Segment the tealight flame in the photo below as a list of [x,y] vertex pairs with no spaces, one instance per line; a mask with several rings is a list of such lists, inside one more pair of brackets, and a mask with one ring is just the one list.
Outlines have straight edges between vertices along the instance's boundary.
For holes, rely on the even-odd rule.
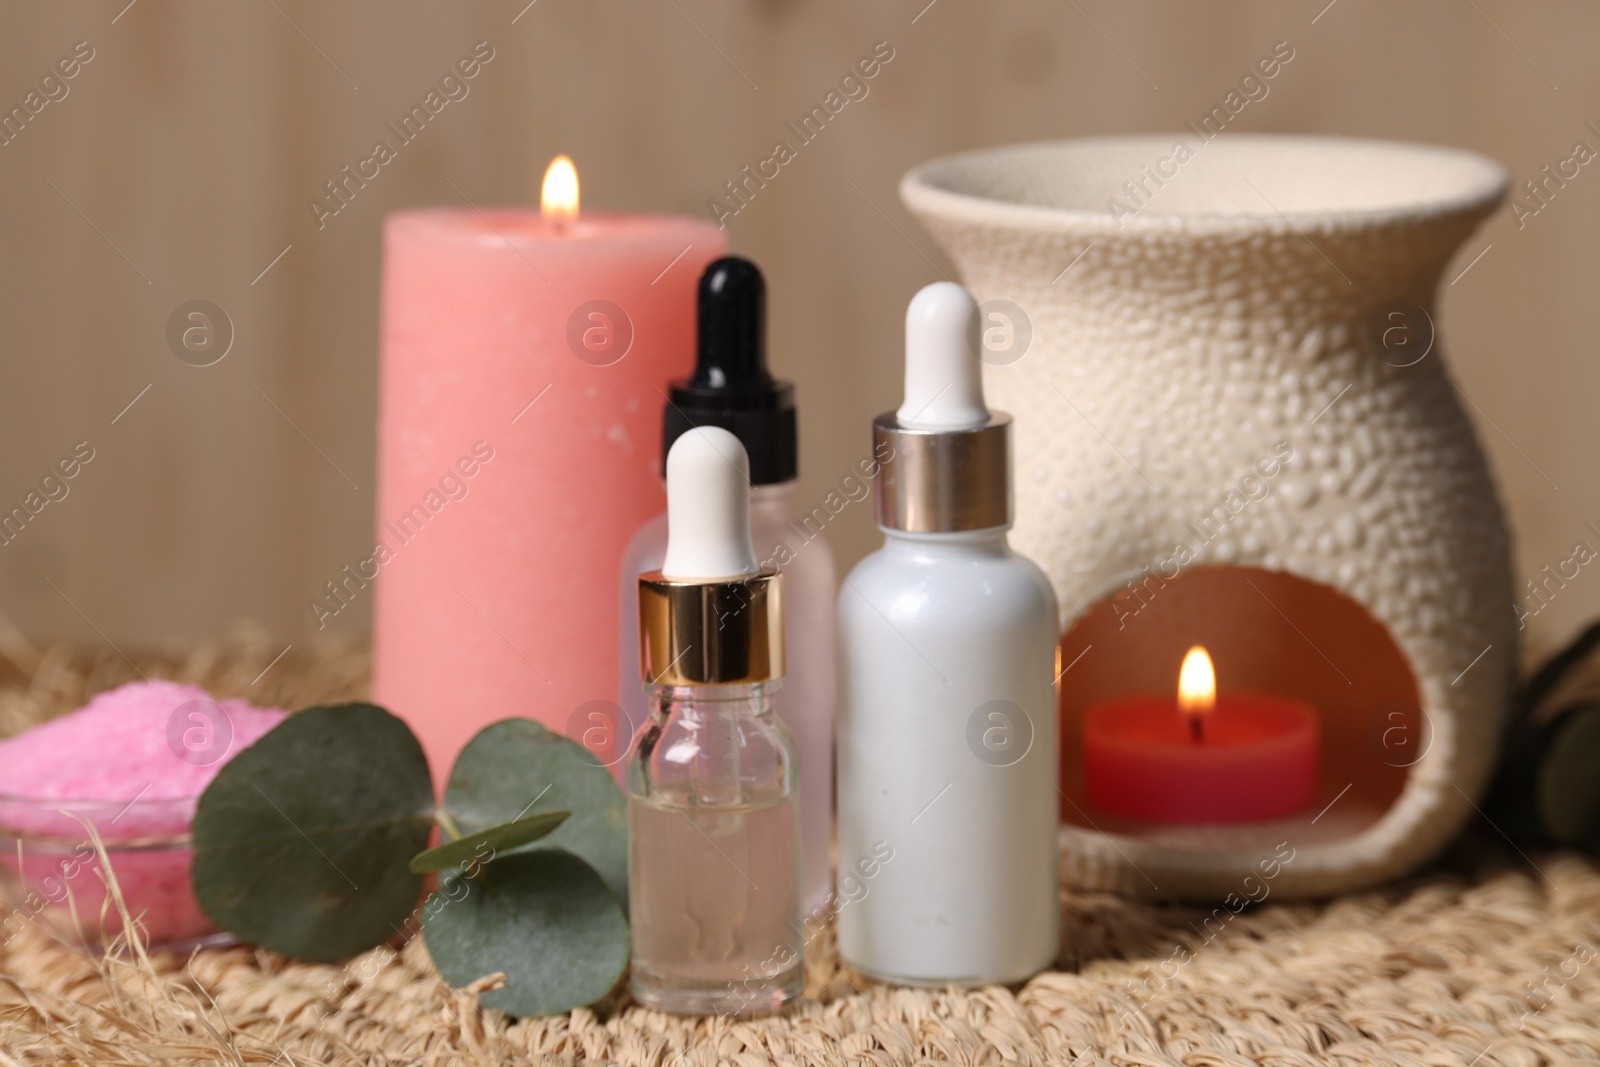
[[1178,702],[1180,710],[1188,719],[1191,731],[1196,741],[1201,740],[1203,733],[1203,720],[1214,708],[1216,697],[1216,679],[1212,661],[1204,646],[1195,645],[1188,650],[1181,665],[1178,684]]
[[543,218],[559,224],[573,221],[579,214],[579,187],[577,171],[571,159],[564,155],[558,155],[550,164],[544,176],[541,191],[541,214]]

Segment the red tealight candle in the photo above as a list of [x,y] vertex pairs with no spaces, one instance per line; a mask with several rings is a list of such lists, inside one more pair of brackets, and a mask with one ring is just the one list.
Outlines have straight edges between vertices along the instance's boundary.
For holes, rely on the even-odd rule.
[[1308,807],[1315,798],[1320,748],[1319,720],[1315,709],[1297,700],[1247,692],[1217,694],[1213,667],[1204,647],[1196,646],[1187,653],[1180,672],[1178,699],[1145,694],[1121,696],[1089,708],[1083,726],[1086,789],[1091,805],[1104,811],[1153,822],[1192,824],[1248,822],[1282,817]]

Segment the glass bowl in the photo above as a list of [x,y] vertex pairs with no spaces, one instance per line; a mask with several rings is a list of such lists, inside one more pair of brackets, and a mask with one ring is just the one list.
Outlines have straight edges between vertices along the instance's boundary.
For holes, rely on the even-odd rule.
[[0,794],[0,945],[7,943],[29,922],[42,922],[70,941],[92,946],[102,945],[123,932],[124,923],[114,901],[108,901],[108,881],[88,830],[91,825],[99,836],[128,913],[140,927],[151,949],[179,951],[230,942],[204,915],[194,897],[191,881],[192,849],[189,830],[198,797],[142,798],[120,801],[27,797]]

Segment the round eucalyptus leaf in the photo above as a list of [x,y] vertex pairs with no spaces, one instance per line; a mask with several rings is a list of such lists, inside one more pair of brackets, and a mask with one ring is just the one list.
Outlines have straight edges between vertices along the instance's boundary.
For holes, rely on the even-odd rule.
[[495,857],[474,879],[457,872],[447,873],[422,909],[425,944],[440,974],[458,989],[487,974],[506,973],[506,987],[481,995],[481,1004],[519,1016],[557,1015],[605,998],[620,978],[629,959],[629,931],[623,911],[596,871],[577,856],[560,849],[541,848]]
[[200,798],[193,824],[193,885],[200,906],[215,924],[245,940],[299,959],[328,962],[356,955],[400,933],[420,896],[421,878],[408,869],[409,860],[426,846],[433,823],[433,791],[422,748],[406,724],[383,709],[366,703],[312,708],[291,715],[224,766]]
[[1554,841],[1600,849],[1600,704],[1589,702],[1575,705],[1565,710],[1549,727],[1547,742],[1538,774],[1537,791],[1540,816],[1546,832]]
[[556,809],[573,813],[559,828],[525,849],[563,849],[583,859],[599,874],[623,908],[627,907],[627,806],[611,775],[584,747],[528,719],[509,719],[486,726],[465,747],[455,762],[444,799],[444,809],[466,835],[526,817],[532,813]]

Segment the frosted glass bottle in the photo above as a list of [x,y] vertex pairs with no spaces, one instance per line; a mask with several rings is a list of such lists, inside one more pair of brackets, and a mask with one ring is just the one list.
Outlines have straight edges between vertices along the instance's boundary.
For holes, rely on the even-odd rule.
[[[750,490],[750,532],[759,563],[777,568],[784,576],[787,675],[781,690],[771,696],[779,717],[792,736],[799,756],[801,805],[802,895],[808,916],[822,906],[833,887],[830,857],[833,821],[836,672],[835,608],[836,570],[832,552],[815,519],[803,522],[792,510],[795,482],[756,486]],[[639,678],[638,661],[628,653],[638,647],[637,577],[662,566],[668,532],[665,512],[641,527],[625,553],[621,573],[621,627],[622,671],[619,703],[633,733],[643,730],[652,711]]]

